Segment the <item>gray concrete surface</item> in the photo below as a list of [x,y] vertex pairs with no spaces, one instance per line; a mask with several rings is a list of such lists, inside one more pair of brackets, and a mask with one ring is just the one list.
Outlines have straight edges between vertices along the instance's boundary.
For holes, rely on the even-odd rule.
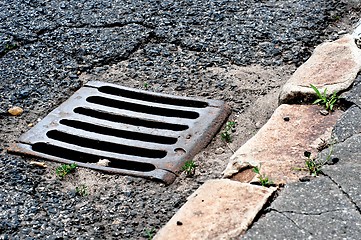
[[287,185],[285,188],[267,210],[267,213],[258,220],[245,234],[244,239],[358,239],[361,235],[361,214],[349,197],[338,185],[327,176],[323,176],[308,182],[295,183]]

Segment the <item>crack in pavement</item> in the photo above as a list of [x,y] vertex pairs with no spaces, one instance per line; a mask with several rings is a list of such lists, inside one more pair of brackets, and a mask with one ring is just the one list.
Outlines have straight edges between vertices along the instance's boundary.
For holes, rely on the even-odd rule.
[[[17,44],[17,48],[27,45],[33,44],[39,42],[44,43],[47,47],[51,48],[52,46],[47,45],[43,40],[45,40],[40,37],[46,33],[50,33],[58,29],[62,28],[65,30],[86,28],[90,29],[113,28],[120,28],[125,27],[129,25],[136,25],[144,27],[146,29],[150,29],[152,34],[150,37],[152,39],[156,37],[156,35],[153,31],[155,27],[144,23],[140,21],[131,21],[123,23],[119,22],[115,22],[106,24],[99,25],[85,24],[85,23],[78,25],[57,25],[51,28],[45,28],[35,32],[31,32],[35,36],[29,36],[29,38],[25,38],[11,32],[6,31],[5,34],[10,35]],[[125,59],[132,55],[132,50],[130,53]],[[149,43],[146,38],[146,44],[142,43],[141,44],[145,45]],[[19,24],[25,28],[26,26]],[[3,54],[4,56],[7,52]],[[158,43],[158,41],[155,42]]]
[[306,232],[311,236],[313,236],[313,233],[302,227],[297,224],[293,219],[289,217],[285,214],[283,213],[285,212],[281,212],[275,209],[270,209],[270,212],[273,211],[280,214],[286,218],[296,226],[297,228]]
[[342,140],[341,141],[337,135],[341,135],[334,132],[338,130],[336,130],[339,126],[339,121],[343,121],[345,117],[346,116],[351,117],[346,114],[348,113],[347,111],[354,107],[360,110],[361,108],[357,103],[352,102],[345,100],[348,102],[343,104],[345,105],[350,104],[352,105],[347,107],[347,108],[342,114],[340,118],[338,120],[332,131],[332,134],[331,139],[335,140],[336,141],[334,144],[335,146],[339,144],[344,143],[351,138],[358,135],[361,135],[361,133],[356,131],[354,133],[350,133],[350,136],[344,137],[341,136]]
[[157,28],[155,27],[140,21],[128,21],[130,22],[123,23],[119,22],[115,22],[99,25],[87,25],[86,23],[85,27],[94,28],[107,28],[120,27],[124,27],[128,25],[134,24],[142,26],[145,28],[151,29],[153,30]]
[[50,28],[45,28],[33,33],[39,36],[43,35],[50,32],[54,31],[60,28],[69,29],[76,29],[87,28],[91,29],[108,28],[115,28],[119,27],[120,28],[125,27],[129,25],[137,25],[141,26],[145,28],[154,30],[155,28],[156,27],[143,23],[145,22],[137,21],[131,21],[127,22],[123,22],[125,23],[119,22],[115,22],[97,25],[91,24],[82,23],[78,25],[57,25],[56,27]]
[[41,37],[41,36],[47,33],[50,33],[58,29],[63,28],[64,30],[79,29],[93,29],[120,28],[125,27],[131,25],[136,25],[141,26],[147,29],[151,30],[148,37],[136,44],[134,48],[126,54],[126,56],[118,59],[114,58],[106,59],[95,64],[91,64],[92,68],[97,67],[104,65],[110,65],[115,64],[121,62],[130,58],[134,53],[143,48],[150,43],[159,44],[173,44],[178,47],[182,49],[190,52],[205,53],[212,53],[217,55],[223,58],[228,60],[232,64],[234,64],[234,59],[233,61],[229,55],[219,52],[215,49],[201,48],[200,50],[189,47],[182,43],[182,39],[178,39],[171,41],[167,41],[167,39],[163,37],[158,35],[154,30],[157,28],[141,21],[130,21],[125,23],[119,22],[115,22],[104,24],[98,25],[82,23],[78,25],[60,25],[58,24],[54,27],[41,29],[35,32],[30,32],[35,35],[30,37],[29,35],[30,39],[25,38],[17,35],[11,32],[6,32],[4,33],[12,37],[17,44],[17,48],[24,46],[33,44],[39,42],[45,44],[49,48],[53,47],[49,45]]
[[294,211],[278,211],[277,209],[271,208],[270,211],[275,211],[279,213],[288,213],[301,215],[310,216],[321,216],[323,214],[329,213],[342,211],[346,210],[350,210],[350,208],[338,209],[331,210],[319,212],[317,213],[298,212]]
[[352,199],[350,195],[343,189],[341,185],[336,182],[332,177],[326,174],[323,174],[327,177],[332,181],[347,198],[352,204],[361,216],[361,210],[357,205]]

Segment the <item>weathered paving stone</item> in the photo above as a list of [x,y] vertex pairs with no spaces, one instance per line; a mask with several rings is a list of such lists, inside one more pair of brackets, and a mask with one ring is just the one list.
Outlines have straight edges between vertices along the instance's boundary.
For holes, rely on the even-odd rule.
[[312,234],[312,239],[358,239],[361,234],[361,217],[360,213],[353,209],[349,209],[347,210],[343,210],[331,212],[326,212],[319,215],[309,215],[290,213],[285,213],[286,216],[294,221],[294,223]]
[[342,94],[341,97],[345,99],[345,100],[357,105],[357,106],[361,107],[361,75],[359,74],[355,80],[353,85],[351,89],[348,91]]
[[347,90],[352,84],[361,68],[361,50],[355,45],[355,40],[351,35],[347,35],[342,38],[333,42],[320,44],[315,50],[313,54],[304,64],[299,67],[293,75],[283,87],[280,94],[279,99],[279,103],[290,103],[295,101],[312,99],[315,95],[314,90],[310,87],[310,83],[314,85],[322,91],[327,87],[328,94]]
[[325,174],[331,178],[349,197],[352,202],[361,210],[361,184],[360,186],[361,180],[361,160],[359,164],[337,165],[325,166],[322,170]]
[[266,215],[258,220],[246,233],[244,239],[358,239],[361,233],[361,215],[347,196],[339,188],[336,184],[327,177],[320,177],[308,182],[292,183],[286,186],[274,202],[270,206]]
[[229,177],[241,178],[237,175],[248,169],[245,163],[249,162],[253,165],[261,165],[261,173],[267,176],[275,183],[281,183],[298,181],[299,177],[309,174],[307,172],[294,170],[296,168],[304,168],[305,164],[304,151],[309,151],[316,155],[318,147],[326,140],[330,138],[332,129],[341,114],[341,111],[336,111],[326,116],[321,115],[319,111],[322,107],[314,105],[285,105],[278,107],[270,119],[259,131],[256,135],[247,142],[232,156],[228,165],[224,172],[224,177]]
[[284,239],[303,239],[301,240],[308,239],[312,235],[305,230],[301,228],[288,218],[284,214],[273,211],[269,213],[264,217],[260,218],[246,233],[241,239],[248,240],[268,240],[275,239],[273,240]]
[[309,214],[318,215],[327,212],[339,211],[347,209],[354,209],[354,207],[347,197],[341,192],[337,185],[332,182],[328,177],[319,177],[308,182],[303,182],[291,183],[285,186],[285,187],[277,198],[272,204],[270,208],[280,212],[286,212],[304,214]]
[[361,134],[357,134],[348,138],[344,141],[333,145],[331,155],[329,149],[324,150],[319,154],[320,158],[324,159],[330,154],[329,158],[332,159],[338,159],[337,164],[338,165],[359,164],[361,163],[361,150],[360,152],[361,144]]
[[[327,165],[322,168],[323,173],[335,182],[345,194],[347,194],[351,201],[361,210],[361,187],[359,183],[361,182],[361,154],[360,150],[361,146],[361,134],[358,133],[347,138],[341,140],[344,140],[332,146],[332,150],[330,158],[338,160],[336,164],[331,165]],[[327,148],[319,155],[324,158],[331,153]],[[346,128],[348,125],[346,119],[344,124],[346,129],[340,133],[346,132],[346,130],[352,131],[349,134],[351,135],[355,130],[351,128],[351,130]],[[357,127],[357,123],[355,123],[354,127]],[[352,121],[352,119],[350,118],[347,120]],[[358,132],[360,130],[357,128]]]
[[333,139],[338,142],[342,142],[353,135],[361,132],[361,110],[358,106],[354,105],[348,109],[341,117],[337,122],[333,130],[332,135]]
[[267,188],[233,181],[226,179],[210,180],[205,183],[189,197],[188,201],[157,234],[153,239],[170,239],[174,240],[179,239],[227,239],[238,236],[251,224],[254,218],[261,209],[271,195],[276,189],[274,188]]

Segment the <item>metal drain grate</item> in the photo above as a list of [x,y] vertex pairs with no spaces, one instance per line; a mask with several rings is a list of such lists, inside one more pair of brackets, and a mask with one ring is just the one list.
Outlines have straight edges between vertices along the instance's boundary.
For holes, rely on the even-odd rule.
[[[207,145],[230,113],[229,107],[223,101],[209,100],[202,100],[148,92],[107,83],[93,81],[88,83],[26,133],[21,136],[18,143],[8,150],[11,152],[20,153],[67,163],[75,162],[80,166],[106,171],[157,179],[161,180],[169,184],[173,182],[176,176],[176,172],[180,170],[185,161],[192,159],[199,150]],[[97,164],[102,158],[110,161],[108,166],[101,166]]]

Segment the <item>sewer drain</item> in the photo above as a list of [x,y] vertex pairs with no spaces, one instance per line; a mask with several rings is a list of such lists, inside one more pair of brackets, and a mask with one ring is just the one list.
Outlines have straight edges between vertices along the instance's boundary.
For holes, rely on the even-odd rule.
[[[230,109],[224,102],[215,100],[202,100],[148,92],[107,83],[93,81],[88,83],[26,133],[22,135],[17,143],[8,150],[11,152],[25,154],[66,163],[76,163],[80,166],[105,171],[125,174],[161,180],[169,184],[174,181],[176,174],[188,159],[192,159],[199,150],[207,145],[230,113]],[[108,166],[101,166],[97,164],[102,159],[110,160]]]

